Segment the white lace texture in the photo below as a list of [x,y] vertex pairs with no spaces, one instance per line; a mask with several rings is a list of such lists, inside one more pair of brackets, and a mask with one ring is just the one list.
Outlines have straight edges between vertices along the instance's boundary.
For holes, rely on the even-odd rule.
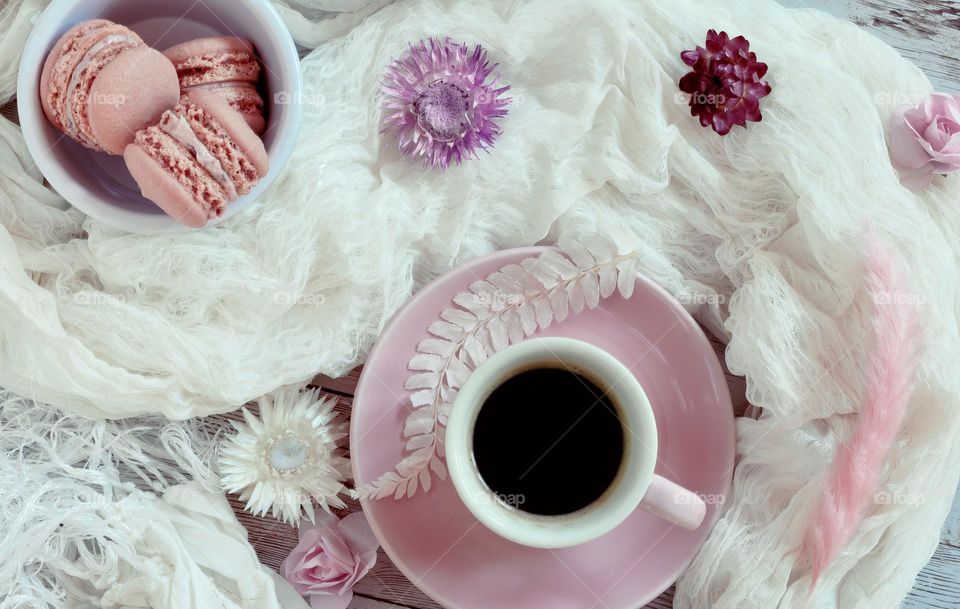
[[[214,230],[174,237],[130,236],[88,220],[43,186],[14,125],[0,126],[0,385],[73,412],[110,418],[160,412],[174,419],[229,410],[276,387],[321,373],[340,374],[360,362],[391,314],[419,287],[460,261],[495,250],[624,227],[647,275],[675,293],[697,294],[690,307],[711,330],[728,339],[727,364],[748,379],[748,398],[766,411],[761,420],[739,422],[740,463],[726,513],[677,588],[677,608],[808,607],[809,566],[798,559],[800,538],[835,443],[844,438],[859,400],[870,308],[859,288],[860,235],[868,220],[903,253],[924,306],[929,342],[920,362],[918,388],[883,480],[890,492],[924,497],[924,501],[878,504],[818,586],[817,607],[896,607],[931,553],[960,471],[958,276],[960,175],[940,180],[918,196],[901,188],[887,158],[884,125],[897,101],[931,91],[926,77],[891,48],[853,26],[812,11],[787,10],[768,0],[698,1],[585,0],[561,5],[551,0],[410,0],[385,6],[374,0],[362,5],[369,16],[346,13],[323,25],[318,12],[343,8],[343,3],[298,1],[283,10],[286,19],[305,46],[330,38],[304,57],[304,134],[285,173],[255,208]],[[414,39],[439,34],[485,45],[516,99],[494,151],[444,174],[426,171],[399,155],[379,134],[378,84],[382,68]],[[677,94],[681,50],[701,44],[709,27],[745,35],[770,70],[771,95],[762,101],[764,120],[722,138],[700,127]],[[0,10],[6,38],[28,26],[29,9]],[[0,92],[9,96],[16,52],[0,54]]]

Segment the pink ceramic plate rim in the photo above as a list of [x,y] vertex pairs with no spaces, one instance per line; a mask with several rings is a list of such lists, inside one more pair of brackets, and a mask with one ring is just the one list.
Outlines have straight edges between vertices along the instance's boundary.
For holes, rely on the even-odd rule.
[[[452,305],[452,298],[465,287],[454,280],[469,273],[469,279],[474,280],[496,269],[479,273],[472,270],[478,267],[487,267],[497,262],[496,268],[543,252],[546,247],[525,247],[497,252],[474,259],[450,271],[426,286],[403,306],[388,323],[368,357],[365,371],[375,367],[378,361],[392,352],[405,353],[412,350],[415,344],[396,344],[396,335],[412,333],[402,322],[409,312],[424,307],[438,310]],[[425,576],[418,575],[405,560],[402,552],[397,551],[391,533],[385,530],[378,515],[379,509],[395,502],[391,497],[375,502],[362,500],[361,505],[374,531],[385,551],[402,573],[422,591],[439,603],[452,609],[458,607],[458,602],[437,590]],[[683,562],[657,582],[647,584],[645,593],[639,594],[628,604],[610,604],[598,599],[602,606],[611,609],[626,609],[645,605],[654,599],[676,581],[689,564],[719,519],[721,510],[712,505],[698,534],[701,538]],[[713,382],[724,377],[708,340],[692,317],[667,292],[645,277],[637,275],[637,293],[645,291],[674,311],[679,322],[692,331],[692,339],[700,343],[697,347],[712,356],[714,370]],[[368,394],[376,394],[376,385],[383,385],[379,379],[372,379],[370,374],[361,374],[353,404],[354,412],[350,432],[353,474],[358,485],[369,481],[374,476],[361,476],[366,464],[362,453],[358,451],[361,439],[356,408],[366,402]],[[718,393],[718,406],[725,407],[729,421],[726,432],[721,429],[715,430],[718,441],[722,448],[713,455],[731,464],[720,488],[722,497],[729,496],[731,487],[735,440],[732,406],[724,381],[722,391]],[[427,338],[425,327],[416,340]],[[397,441],[402,447],[402,439],[398,428]],[[569,319],[551,327],[562,327]],[[407,396],[401,386],[395,390]],[[444,484],[450,485],[449,478]]]

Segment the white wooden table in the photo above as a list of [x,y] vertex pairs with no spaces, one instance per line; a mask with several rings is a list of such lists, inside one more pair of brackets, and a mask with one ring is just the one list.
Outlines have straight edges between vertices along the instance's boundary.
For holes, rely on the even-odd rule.
[[[960,0],[779,0],[789,6],[818,8],[850,20],[873,32],[896,48],[926,71],[938,90],[960,93]],[[945,525],[939,546],[931,561],[918,577],[914,589],[902,607],[910,609],[960,609],[960,494],[958,494],[953,510]],[[350,606],[354,609],[438,609],[438,605],[424,595],[404,577],[381,551],[376,568],[355,588],[356,595]],[[242,507],[233,496],[231,502],[241,521],[249,531],[250,539],[264,563],[276,569],[296,543],[296,531],[269,518],[256,518],[242,511]],[[314,383],[326,393],[339,399],[338,410],[348,418],[359,371],[341,379],[317,378]],[[728,374],[727,378],[734,401],[735,414],[741,415],[747,404],[744,396],[745,384],[742,378]],[[672,607],[672,588],[647,607],[665,609]],[[8,105],[0,110],[3,115],[16,121],[15,105]],[[724,347],[716,340],[714,346],[721,361]],[[224,420],[238,417],[237,413],[217,417]],[[356,510],[359,506],[353,503],[349,510]]]

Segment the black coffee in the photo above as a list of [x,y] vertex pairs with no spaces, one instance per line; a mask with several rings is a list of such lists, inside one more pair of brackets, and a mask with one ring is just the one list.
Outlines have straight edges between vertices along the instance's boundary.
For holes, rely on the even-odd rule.
[[502,383],[488,398],[479,412],[473,436],[473,449],[477,467],[486,485],[505,503],[527,512],[542,515],[562,515],[585,508],[602,496],[617,476],[624,453],[624,431],[612,400],[605,396],[605,392],[585,377],[565,369],[542,368],[524,371]]

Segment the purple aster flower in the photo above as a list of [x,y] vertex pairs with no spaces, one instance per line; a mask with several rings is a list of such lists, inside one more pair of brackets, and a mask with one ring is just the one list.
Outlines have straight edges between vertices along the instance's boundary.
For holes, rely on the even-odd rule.
[[457,44],[448,39],[431,38],[410,46],[406,54],[389,66],[383,84],[384,102],[383,131],[394,133],[400,152],[405,155],[423,158],[424,166],[445,169],[454,161],[459,165],[465,158],[476,157],[476,150],[490,148],[502,130],[494,120],[506,115],[511,98],[500,97],[511,87],[496,88],[498,75],[487,81],[499,64],[490,65],[486,58],[486,51],[478,44],[470,54],[466,44]]
[[755,53],[749,51],[749,41],[742,36],[731,39],[726,32],[711,30],[707,33],[706,48],[701,47],[681,53],[682,60],[694,70],[680,79],[679,88],[690,96],[691,115],[699,117],[703,127],[712,127],[719,135],[725,135],[736,125],[745,127],[748,121],[758,122],[762,120],[760,109],[760,99],[771,93],[771,87],[763,78],[767,71],[767,64],[758,61]]

